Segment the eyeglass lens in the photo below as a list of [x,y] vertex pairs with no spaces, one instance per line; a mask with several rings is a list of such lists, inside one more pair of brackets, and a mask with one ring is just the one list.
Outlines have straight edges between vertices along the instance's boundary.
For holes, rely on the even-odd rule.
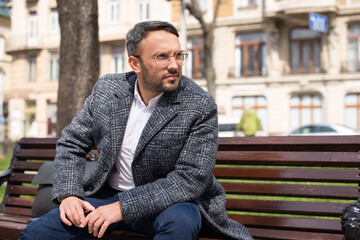
[[[155,58],[158,64],[162,66],[166,66],[169,64],[171,56],[167,53],[159,53]],[[188,55],[186,51],[179,51],[175,53],[174,57],[177,63],[183,65],[186,63],[187,59],[187,55]]]

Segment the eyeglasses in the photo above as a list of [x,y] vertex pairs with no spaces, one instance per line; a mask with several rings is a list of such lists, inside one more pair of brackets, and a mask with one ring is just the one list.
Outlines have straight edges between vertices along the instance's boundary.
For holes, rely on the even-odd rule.
[[[173,55],[169,55],[171,54],[165,52],[161,52],[157,54],[153,57],[158,65],[158,66],[162,67],[166,67],[169,65],[171,56],[174,56],[175,60],[178,64],[183,65],[187,62],[188,56],[188,55],[187,51],[183,50],[180,50]],[[140,58],[142,56],[138,55],[134,55],[134,57]]]

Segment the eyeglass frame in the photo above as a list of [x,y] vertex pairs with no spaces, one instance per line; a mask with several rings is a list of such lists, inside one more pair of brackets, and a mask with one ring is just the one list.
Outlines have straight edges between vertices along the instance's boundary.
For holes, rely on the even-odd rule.
[[[155,59],[155,62],[161,67],[167,67],[170,63],[171,56],[172,57],[174,57],[176,62],[177,63],[178,63],[178,59],[177,61],[175,57],[179,52],[183,52],[181,53],[186,56],[185,60],[182,60],[181,66],[185,65],[188,59],[189,53],[185,50],[180,50],[171,55],[166,52],[160,52],[155,55],[156,56],[149,57]],[[160,65],[157,58],[160,54],[167,54],[169,56],[167,60],[167,64],[163,66]],[[139,55],[131,55],[137,58],[143,58],[143,56]]]

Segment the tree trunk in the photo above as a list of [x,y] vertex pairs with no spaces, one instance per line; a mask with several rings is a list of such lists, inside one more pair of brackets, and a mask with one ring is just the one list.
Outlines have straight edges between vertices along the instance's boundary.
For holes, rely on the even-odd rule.
[[221,0],[216,1],[215,9],[213,17],[213,21],[210,23],[206,23],[204,17],[204,13],[200,10],[199,5],[199,0],[192,0],[187,4],[187,8],[189,11],[199,22],[203,31],[204,45],[204,49],[205,57],[204,61],[205,69],[205,76],[207,83],[207,90],[213,97],[216,101],[216,84],[215,82],[216,78],[216,74],[213,65],[213,50],[214,30],[216,26],[216,20],[220,4],[221,4]]
[[99,76],[99,48],[98,25],[98,11],[97,0],[57,0],[59,16],[61,36],[60,51],[60,66],[57,111],[57,121],[56,132],[58,137],[61,136],[61,132],[64,127],[69,124],[74,116],[83,106],[85,99],[87,98]]

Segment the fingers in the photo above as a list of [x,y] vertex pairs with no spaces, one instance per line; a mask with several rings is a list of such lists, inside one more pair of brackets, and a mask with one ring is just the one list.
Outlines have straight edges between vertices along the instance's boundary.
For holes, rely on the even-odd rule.
[[[84,201],[76,197],[72,196],[64,198],[59,208],[60,212],[60,217],[63,223],[69,226],[73,224],[78,227],[83,227],[86,226],[82,224],[85,218],[84,214],[83,203]],[[93,208],[88,202],[85,206],[89,209],[93,209]]]
[[60,212],[60,218],[64,224],[68,225],[66,226],[70,226],[72,225],[71,221],[68,220],[66,216],[65,211],[61,206],[61,204],[59,208]]
[[82,206],[86,213],[87,212],[94,211],[95,209],[96,208],[92,206],[89,202],[83,201],[82,204]]

